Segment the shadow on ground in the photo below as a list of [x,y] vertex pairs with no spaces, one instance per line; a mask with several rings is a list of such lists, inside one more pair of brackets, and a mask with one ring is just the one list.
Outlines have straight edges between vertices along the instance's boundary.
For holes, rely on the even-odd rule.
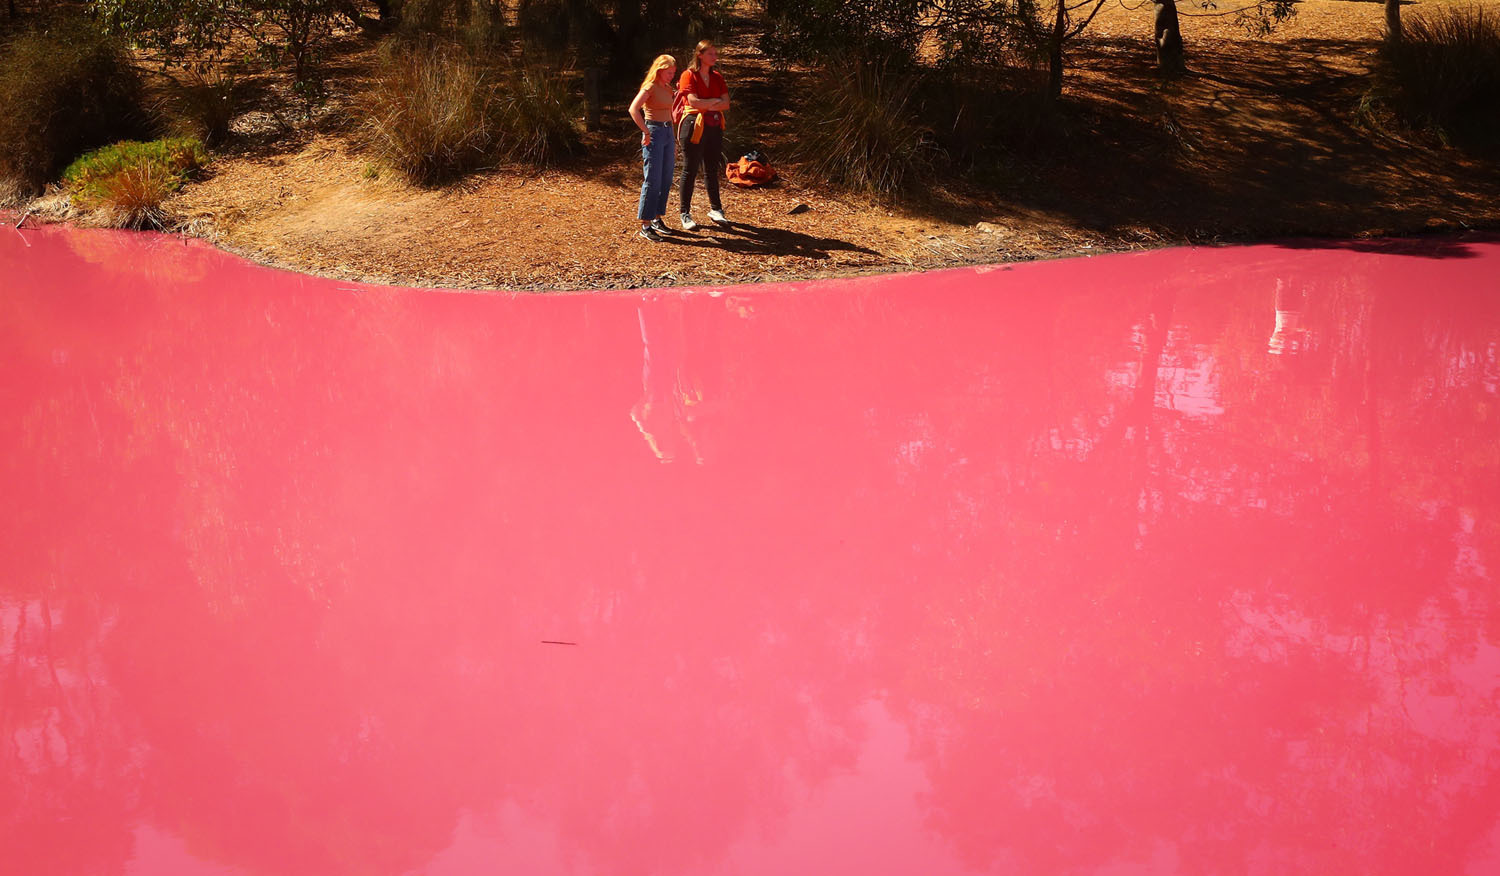
[[1382,124],[1360,108],[1371,87],[1364,68],[1374,55],[1373,41],[1314,39],[1280,41],[1236,40],[1231,49],[1204,47],[1190,59],[1193,71],[1177,80],[1158,76],[1148,42],[1102,37],[1079,45],[1052,131],[1040,138],[1005,146],[989,181],[981,176],[949,202],[937,199],[917,207],[934,218],[961,222],[978,208],[1046,213],[1100,234],[1118,234],[1142,228],[1162,237],[1200,239],[1467,229],[1500,223],[1500,165],[1478,151],[1444,147]]
[[706,235],[680,231],[663,239],[668,243],[680,246],[701,247],[744,255],[763,256],[790,256],[820,260],[827,259],[835,252],[852,252],[875,256],[883,255],[877,251],[835,238],[815,236],[780,228],[735,223],[705,229]]
[[1280,248],[1298,250],[1331,249],[1383,255],[1394,255],[1434,259],[1464,259],[1475,258],[1479,255],[1470,244],[1477,242],[1495,241],[1498,236],[1491,234],[1475,234],[1459,240],[1447,237],[1386,239],[1306,238],[1281,241],[1276,244]]

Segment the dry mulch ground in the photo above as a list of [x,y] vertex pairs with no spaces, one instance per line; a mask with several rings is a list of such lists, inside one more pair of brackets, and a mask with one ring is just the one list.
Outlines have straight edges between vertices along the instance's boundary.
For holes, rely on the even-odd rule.
[[[629,166],[590,171],[492,172],[441,190],[421,190],[390,178],[364,179],[365,161],[346,144],[319,140],[294,154],[221,163],[213,178],[183,191],[170,206],[179,213],[208,220],[217,239],[232,250],[269,263],[353,279],[473,288],[583,288],[715,283],[912,268],[1042,255],[1084,242],[1077,230],[1040,214],[1015,222],[1008,233],[986,233],[839,197],[790,182],[760,191],[724,191],[725,206],[735,224],[721,229],[706,221],[706,199],[700,191],[694,210],[705,228],[654,245],[638,238],[634,213],[639,184],[626,176]],[[801,203],[811,208],[794,216],[790,211]]]
[[[799,178],[794,167],[771,189],[743,191],[724,186],[732,228],[707,228],[655,246],[635,237],[640,154],[622,108],[605,106],[612,122],[590,140],[590,159],[573,167],[537,173],[498,169],[439,190],[415,188],[384,172],[372,176],[348,124],[314,125],[298,134],[220,158],[207,178],[184,189],[167,205],[200,232],[253,259],[315,273],[382,282],[479,288],[572,289],[718,283],[930,268],[1156,245],[1180,241],[1310,234],[1359,235],[1500,225],[1500,172],[1496,163],[1364,123],[1358,111],[1381,22],[1379,3],[1311,0],[1269,40],[1249,39],[1225,15],[1183,18],[1193,75],[1165,83],[1152,72],[1150,4],[1128,8],[1114,0],[1074,51],[1066,88],[1074,130],[1064,158],[1020,166],[999,192],[959,182],[899,207],[843,196]],[[775,76],[748,39],[727,41],[726,70],[742,78]],[[354,90],[373,53],[357,50],[347,55],[345,92]],[[707,205],[700,188],[694,199],[700,221]]]

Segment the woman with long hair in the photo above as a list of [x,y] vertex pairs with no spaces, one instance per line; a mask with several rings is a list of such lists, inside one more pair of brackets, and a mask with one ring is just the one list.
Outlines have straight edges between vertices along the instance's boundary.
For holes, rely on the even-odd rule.
[[630,116],[642,133],[643,180],[638,210],[641,237],[653,242],[660,242],[663,234],[670,234],[664,220],[673,177],[675,158],[675,142],[672,135],[672,118],[675,98],[672,87],[677,67],[675,59],[671,54],[661,54],[654,59],[629,109]]
[[684,152],[684,170],[679,184],[681,203],[681,224],[686,231],[698,228],[691,215],[691,201],[696,178],[700,169],[704,170],[704,181],[710,204],[709,218],[717,224],[728,224],[720,198],[719,178],[723,161],[722,151],[725,114],[730,107],[729,93],[723,77],[715,68],[718,60],[718,50],[711,40],[703,40],[697,44],[688,70],[683,73],[678,88],[678,100],[682,113],[677,132],[677,139]]

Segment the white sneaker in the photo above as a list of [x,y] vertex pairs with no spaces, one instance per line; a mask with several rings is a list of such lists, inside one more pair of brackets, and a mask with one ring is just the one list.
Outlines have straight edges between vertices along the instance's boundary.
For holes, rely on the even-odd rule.
[[698,228],[698,225],[689,213],[682,213],[680,217],[681,221],[681,227],[686,231],[692,231]]
[[729,221],[722,210],[715,209],[711,209],[708,214],[710,219],[717,224],[722,225],[726,225],[730,224]]

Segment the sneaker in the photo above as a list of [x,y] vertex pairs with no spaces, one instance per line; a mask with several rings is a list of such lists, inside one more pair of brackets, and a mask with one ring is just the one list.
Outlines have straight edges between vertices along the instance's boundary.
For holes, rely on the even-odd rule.
[[686,231],[693,231],[699,227],[690,214],[685,212],[680,215],[682,229]]
[[669,236],[674,233],[659,216],[650,223],[650,227],[654,230],[661,236]]
[[663,239],[650,225],[640,227],[639,236],[653,242],[662,242]]
[[722,225],[726,225],[730,224],[729,221],[721,209],[711,209],[708,214],[710,219],[717,224]]

